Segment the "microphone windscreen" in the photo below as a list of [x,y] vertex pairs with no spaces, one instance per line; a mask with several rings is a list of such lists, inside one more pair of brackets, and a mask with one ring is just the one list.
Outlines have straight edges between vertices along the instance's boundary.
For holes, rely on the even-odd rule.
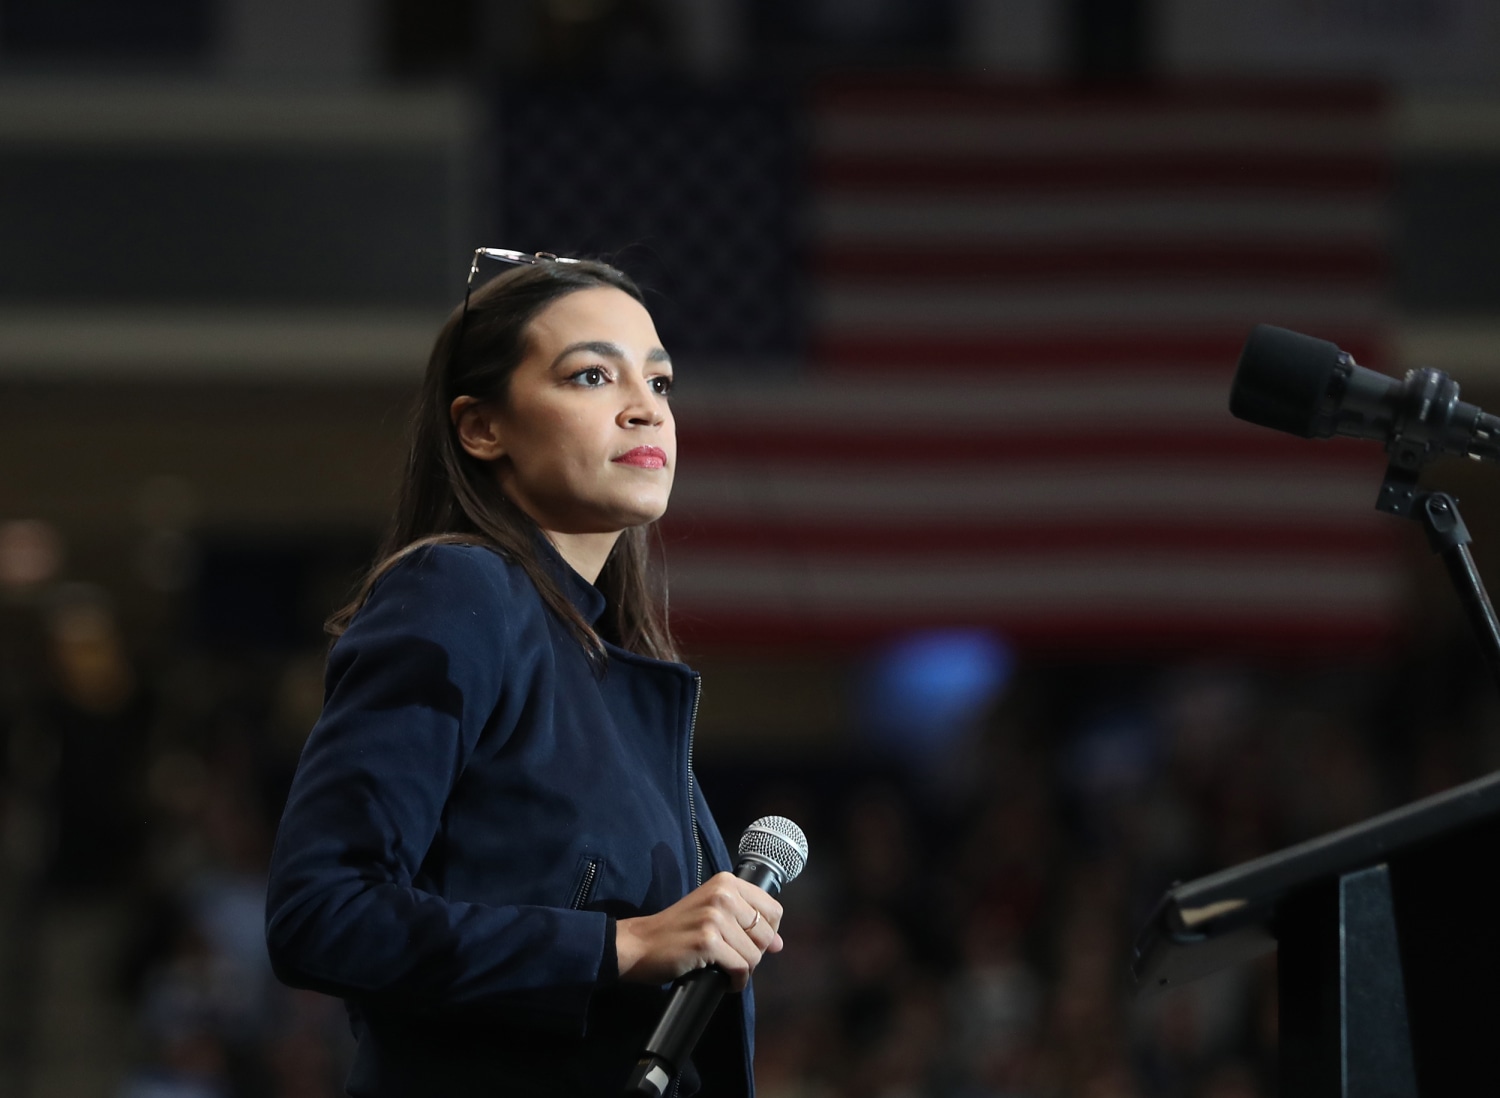
[[808,845],[806,837],[801,828],[790,820],[779,816],[767,816],[756,820],[743,832],[738,845],[738,853],[742,859],[748,857],[769,865],[777,872],[780,878],[779,886],[783,887],[801,873],[808,856]]
[[1322,405],[1344,353],[1334,343],[1264,324],[1253,328],[1242,350],[1230,397],[1230,411],[1236,417],[1258,425],[1309,438],[1326,434],[1317,429],[1322,413]]

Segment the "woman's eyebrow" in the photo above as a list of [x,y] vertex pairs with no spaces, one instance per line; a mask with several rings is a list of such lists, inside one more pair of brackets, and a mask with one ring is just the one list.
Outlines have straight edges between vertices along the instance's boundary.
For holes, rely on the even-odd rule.
[[622,360],[626,358],[624,350],[616,343],[605,341],[579,341],[564,347],[553,361],[552,366],[555,367],[571,354],[581,351],[588,351],[607,357]]
[[[628,357],[624,349],[618,344],[607,341],[580,341],[569,345],[562,349],[551,364],[554,368],[570,355],[580,351],[586,351],[617,360],[624,360]],[[664,348],[656,347],[646,353],[646,361],[654,363],[662,362],[670,364],[671,358]]]

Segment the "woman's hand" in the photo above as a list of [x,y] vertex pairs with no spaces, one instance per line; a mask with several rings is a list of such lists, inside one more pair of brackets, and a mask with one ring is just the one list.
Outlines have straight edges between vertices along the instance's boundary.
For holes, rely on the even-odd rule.
[[779,952],[783,944],[778,932],[783,907],[765,891],[726,872],[720,872],[676,903],[654,915],[617,921],[616,946],[620,979],[649,984],[664,984],[694,970],[716,964],[730,976],[734,991],[744,989],[751,973],[765,952]]

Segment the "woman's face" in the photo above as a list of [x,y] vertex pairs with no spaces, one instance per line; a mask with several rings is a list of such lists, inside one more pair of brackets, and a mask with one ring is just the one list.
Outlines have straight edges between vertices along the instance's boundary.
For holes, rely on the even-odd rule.
[[497,476],[505,493],[544,529],[565,534],[610,533],[658,519],[666,509],[675,470],[675,428],[667,397],[672,383],[672,366],[646,309],[630,295],[611,286],[574,291],[548,305],[530,322],[527,353],[511,377],[506,399],[489,406],[498,446]]

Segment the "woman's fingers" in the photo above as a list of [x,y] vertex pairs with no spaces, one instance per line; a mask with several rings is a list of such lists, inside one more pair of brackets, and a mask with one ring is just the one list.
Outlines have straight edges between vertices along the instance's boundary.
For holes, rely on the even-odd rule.
[[778,932],[783,913],[781,905],[765,891],[726,872],[715,875],[703,888],[714,888],[714,896],[721,910],[734,913],[736,926],[746,937],[755,950],[755,955],[750,961],[752,968],[762,953],[779,951],[783,946]]
[[617,924],[616,950],[622,978],[652,982],[670,979],[709,964],[716,964],[730,975],[733,988],[742,989],[764,953],[780,951],[783,944],[778,932],[782,914],[781,905],[765,891],[728,873],[720,873],[667,909],[652,916],[621,920]]
[[783,913],[782,906],[768,893],[753,884],[739,879],[728,873],[723,873],[715,876],[728,878],[737,889],[742,899],[761,917],[761,921],[768,923],[773,933],[779,931]]
[[707,894],[707,914],[720,937],[741,958],[753,968],[765,948],[757,943],[756,936],[764,937],[763,918],[759,909],[741,891],[745,883],[725,872],[710,879],[702,888]]
[[737,990],[742,988],[765,952],[779,951],[783,945],[777,929],[782,915],[781,906],[764,891],[729,874],[721,874],[725,897],[732,895],[737,903],[724,905],[721,910],[735,912],[733,926],[724,928],[723,941],[739,956],[731,961],[732,966],[719,962],[731,976],[733,985]]
[[[702,887],[716,889],[716,897],[740,913],[739,924],[758,944],[763,951],[776,938],[783,912],[780,904],[763,890],[726,872],[720,872]],[[731,897],[740,900],[739,906],[726,903]]]
[[780,951],[781,946],[775,923],[762,912],[758,907],[748,902],[745,907],[746,917],[741,925],[744,932],[759,953]]

